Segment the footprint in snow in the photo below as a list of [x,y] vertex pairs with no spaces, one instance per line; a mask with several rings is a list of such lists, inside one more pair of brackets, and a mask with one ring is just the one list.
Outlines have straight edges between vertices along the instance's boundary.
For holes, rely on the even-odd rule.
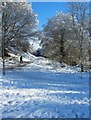
[[19,93],[15,94],[18,95],[19,95]]
[[10,104],[14,102],[12,101],[7,102]]

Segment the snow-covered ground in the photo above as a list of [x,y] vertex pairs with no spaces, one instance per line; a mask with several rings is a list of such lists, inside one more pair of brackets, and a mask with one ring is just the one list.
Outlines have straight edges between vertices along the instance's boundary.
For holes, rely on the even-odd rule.
[[[84,72],[85,73],[80,73],[79,70],[81,70],[77,67],[72,67],[66,66],[62,68],[59,64],[44,58],[40,57],[38,58],[30,54],[31,55],[24,55],[24,56],[23,60],[29,62],[22,67],[17,67],[16,65],[15,69],[11,69],[13,70],[7,69],[6,71],[6,75],[2,77],[2,72],[0,69],[0,113],[1,113],[0,117],[3,118],[88,118],[89,116],[89,74]],[[8,67],[9,67],[9,63],[6,63]]]

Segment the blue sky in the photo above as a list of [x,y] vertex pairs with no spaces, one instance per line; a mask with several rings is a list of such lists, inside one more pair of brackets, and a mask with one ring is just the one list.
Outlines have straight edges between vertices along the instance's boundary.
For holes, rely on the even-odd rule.
[[46,24],[48,20],[48,18],[52,17],[52,16],[56,15],[57,10],[58,11],[61,11],[66,12],[67,10],[66,6],[67,8],[67,3],[65,2],[32,2],[32,7],[34,11],[34,12],[38,14],[38,17],[37,17],[39,21],[39,24],[38,29],[42,29],[43,24]]

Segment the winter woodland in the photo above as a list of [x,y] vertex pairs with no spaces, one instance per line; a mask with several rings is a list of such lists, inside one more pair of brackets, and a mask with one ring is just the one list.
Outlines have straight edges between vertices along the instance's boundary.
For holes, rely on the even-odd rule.
[[[91,49],[90,26],[89,7],[89,3],[81,2],[75,2],[77,3],[71,2],[67,3],[68,12],[64,13],[59,11],[53,16],[48,19],[46,24],[43,25],[43,29],[39,30],[38,27],[40,21],[38,19],[38,14],[34,11],[32,7],[32,3],[24,2],[6,2],[0,2],[0,118],[88,118],[90,113],[89,110],[89,81],[90,63],[91,57],[90,59]],[[5,75],[3,75],[3,70],[5,70]],[[38,47],[35,47],[37,43]],[[19,60],[21,56],[21,61]]]

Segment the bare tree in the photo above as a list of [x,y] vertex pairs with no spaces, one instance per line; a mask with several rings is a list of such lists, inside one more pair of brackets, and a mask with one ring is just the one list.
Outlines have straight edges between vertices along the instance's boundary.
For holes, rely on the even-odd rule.
[[84,70],[83,65],[83,45],[84,37],[86,37],[88,29],[88,15],[87,17],[88,13],[88,4],[85,2],[80,2],[76,3],[68,3],[69,11],[72,17],[73,25],[73,29],[75,33],[76,37],[79,42],[80,52],[80,62],[81,72],[85,71]]
[[18,40],[22,40],[24,39],[25,43],[27,39],[28,41],[28,37],[31,37],[36,30],[37,24],[38,26],[38,21],[36,17],[37,15],[33,12],[31,4],[29,4],[26,2],[22,2],[16,3],[18,2],[13,3],[15,2],[8,2],[4,3],[4,5],[2,9],[3,14],[2,15],[2,24],[4,36],[5,43],[5,47],[8,48],[9,45],[10,47],[10,43],[15,40],[18,39]]
[[[49,54],[51,52],[51,54],[55,59],[55,55],[57,59],[58,57],[58,61],[61,63],[64,62],[65,54],[65,43],[70,36],[70,40],[72,35],[71,24],[72,24],[71,17],[69,14],[65,14],[60,12],[58,13],[53,17],[49,19],[47,24],[44,28],[44,37],[41,38],[43,39],[42,44],[42,45],[44,49],[46,45],[48,51],[51,49],[53,49],[49,52],[46,52]],[[49,45],[49,50],[48,48]]]

